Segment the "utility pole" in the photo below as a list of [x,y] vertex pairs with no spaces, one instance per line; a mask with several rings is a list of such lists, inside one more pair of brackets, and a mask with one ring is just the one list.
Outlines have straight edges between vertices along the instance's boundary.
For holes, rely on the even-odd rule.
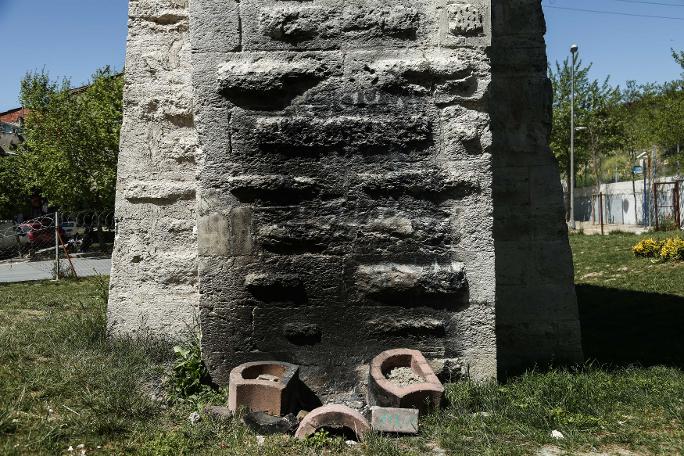
[[60,277],[59,249],[59,215],[57,210],[54,215],[54,222],[55,228],[54,232],[55,244],[55,275],[54,279],[59,281]]
[[575,105],[575,70],[578,48],[577,44],[573,44],[570,49],[572,56],[571,81],[571,133],[570,156],[570,198],[570,228],[574,230],[576,228],[574,210],[575,165],[574,150],[575,128],[575,115],[574,111]]

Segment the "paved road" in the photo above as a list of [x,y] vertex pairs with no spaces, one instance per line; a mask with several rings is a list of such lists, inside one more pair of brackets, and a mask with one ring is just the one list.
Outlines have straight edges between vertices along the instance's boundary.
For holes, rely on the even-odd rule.
[[[18,262],[4,263],[0,264],[0,283],[32,281],[39,280],[48,280],[53,278],[52,273],[54,266],[54,261],[43,261],[27,262]],[[107,258],[72,258],[77,274],[81,277],[100,275],[109,275],[111,270],[111,259]],[[68,261],[62,260],[62,268],[69,268]]]

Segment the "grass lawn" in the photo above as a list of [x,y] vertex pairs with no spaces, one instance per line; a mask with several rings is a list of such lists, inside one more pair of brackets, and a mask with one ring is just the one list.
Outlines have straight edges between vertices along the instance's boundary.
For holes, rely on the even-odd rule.
[[[612,455],[625,449],[635,454],[684,454],[684,373],[681,369],[655,365],[661,362],[680,366],[682,330],[684,291],[684,264],[653,264],[649,260],[633,258],[629,249],[640,238],[628,235],[572,236],[585,350],[600,361],[578,369],[530,373],[501,384],[476,385],[464,382],[447,386],[448,407],[422,421],[421,435],[416,438],[375,437],[350,448],[341,439],[318,437],[303,443],[284,436],[268,437],[260,446],[255,435],[236,420],[221,423],[204,419],[193,425],[187,417],[206,403],[221,403],[226,400],[223,391],[203,395],[198,400],[174,401],[169,393],[168,380],[174,360],[170,345],[152,338],[112,341],[107,337],[105,313],[106,283],[98,279],[53,283],[0,285],[0,454],[70,454],[80,454],[82,445],[87,454],[112,454],[171,455],[184,454],[277,455],[358,454],[391,455],[408,454],[499,455],[535,454],[544,446],[549,454],[589,452],[595,449]],[[651,367],[627,367],[642,356]],[[551,431],[558,430],[566,437],[559,441],[551,437]],[[612,362],[611,367],[598,367],[602,361]]]

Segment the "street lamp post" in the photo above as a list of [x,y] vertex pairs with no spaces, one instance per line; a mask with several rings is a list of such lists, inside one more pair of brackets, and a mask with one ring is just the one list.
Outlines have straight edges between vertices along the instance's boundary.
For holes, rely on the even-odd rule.
[[570,195],[570,228],[574,230],[576,227],[575,223],[574,208],[575,168],[574,150],[575,128],[574,124],[575,122],[575,115],[574,111],[575,105],[575,70],[578,48],[577,44],[573,44],[570,49],[572,56],[571,79],[571,133],[570,156],[570,190],[569,188]]

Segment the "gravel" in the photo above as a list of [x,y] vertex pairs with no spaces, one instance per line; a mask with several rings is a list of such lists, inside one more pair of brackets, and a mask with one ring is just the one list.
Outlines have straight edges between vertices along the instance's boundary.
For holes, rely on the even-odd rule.
[[408,367],[398,367],[391,370],[387,377],[391,382],[401,386],[407,386],[424,382],[423,378],[414,373],[412,369]]

